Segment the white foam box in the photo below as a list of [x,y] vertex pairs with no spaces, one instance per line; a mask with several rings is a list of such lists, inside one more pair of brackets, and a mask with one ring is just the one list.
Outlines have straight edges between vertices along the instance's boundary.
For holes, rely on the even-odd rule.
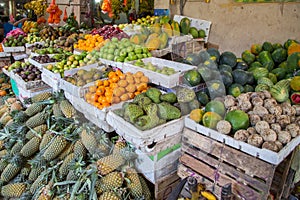
[[170,61],[163,59],[151,57],[152,58],[146,58],[141,60],[145,63],[147,63],[151,62],[151,63],[159,68],[163,68],[165,66],[175,69],[176,73],[171,75],[167,75],[156,72],[142,68],[143,67],[136,66],[134,65],[135,61],[124,63],[123,70],[124,73],[128,72],[135,73],[138,71],[144,72],[142,73],[149,78],[149,82],[168,88],[172,88],[178,86],[181,82],[181,78],[186,71],[197,68],[194,66],[185,64],[177,62]]
[[43,80],[31,81],[25,82],[19,75],[15,73],[15,71],[14,69],[11,73],[11,78],[13,78],[15,80],[19,87],[23,88],[25,90],[36,89],[34,88],[42,87],[46,85],[47,84],[42,81]]
[[25,46],[27,48],[29,48],[36,45],[37,44],[43,45],[46,43],[44,42],[35,42],[31,44],[30,43],[26,43]]
[[210,21],[199,19],[189,17],[180,15],[174,15],[174,16],[173,20],[179,23],[180,23],[181,20],[186,17],[186,18],[190,19],[191,23],[190,27],[194,27],[198,29],[199,31],[199,29],[203,29],[205,31],[206,37],[204,38],[204,42],[207,43],[208,41],[208,39],[210,31],[211,25],[212,23]]
[[105,59],[100,58],[99,60],[102,64],[109,65],[113,67],[116,67],[120,69],[121,71],[123,68],[124,63],[120,62],[117,62]]
[[11,75],[11,71],[6,70],[8,69],[2,68],[2,72],[6,75],[10,77]]
[[172,120],[164,124],[155,127],[149,130],[142,131],[129,122],[114,113],[112,108],[108,113],[106,117],[106,120],[110,126],[112,126],[117,134],[123,137],[128,141],[134,145],[137,149],[141,149],[145,148],[150,145],[154,142],[160,142],[164,141],[167,137],[173,136],[182,131],[184,127],[183,117],[180,118],[175,120]]
[[43,81],[48,85],[53,88],[54,91],[58,91],[60,89],[59,87],[61,76],[59,73],[54,73],[49,70],[45,68],[43,68],[42,71],[42,81]]
[[138,172],[143,174],[145,178],[147,178],[150,182],[154,184],[160,180],[163,177],[176,171],[179,162],[179,158],[181,155],[181,144],[177,144],[172,147],[163,150],[155,155],[151,155],[151,156],[146,153],[142,152],[139,150],[135,150],[136,155],[137,153],[137,158],[135,161],[135,166]]
[[187,115],[184,120],[185,122],[185,127],[186,127],[197,132],[220,142],[222,142],[229,146],[230,146],[243,152],[258,158],[272,164],[277,165],[281,163],[300,143],[300,136],[297,136],[297,137],[293,139],[281,149],[278,153],[270,150],[266,149],[259,148],[249,144],[242,141],[237,140],[232,137],[218,132],[209,128],[203,126],[191,120]]
[[6,52],[0,52],[0,58],[10,57],[12,55],[10,53]]
[[84,51],[79,49],[74,49],[73,52],[73,54],[78,55],[82,53]]
[[24,52],[25,51],[25,47],[23,46],[9,47],[5,47],[2,43],[3,51],[8,53],[13,52]]
[[40,63],[36,61],[31,58],[28,58],[28,61],[33,65],[39,68],[39,69],[43,69],[45,67],[49,65],[54,65],[58,62],[46,63]]

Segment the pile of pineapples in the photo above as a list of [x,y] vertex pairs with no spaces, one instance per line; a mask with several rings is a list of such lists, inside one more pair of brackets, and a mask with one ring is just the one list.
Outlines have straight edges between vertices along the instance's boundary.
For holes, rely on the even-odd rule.
[[19,109],[15,112],[12,112],[9,106],[10,122],[1,124],[0,137],[0,192],[2,197],[7,198],[48,200],[55,199],[89,199],[110,200],[133,199],[151,199],[151,193],[144,178],[137,173],[132,164],[136,156],[124,140],[118,139],[115,143],[111,142],[109,135],[102,130],[94,126],[78,113],[69,101],[60,93],[43,93],[31,98],[31,105],[24,110]]

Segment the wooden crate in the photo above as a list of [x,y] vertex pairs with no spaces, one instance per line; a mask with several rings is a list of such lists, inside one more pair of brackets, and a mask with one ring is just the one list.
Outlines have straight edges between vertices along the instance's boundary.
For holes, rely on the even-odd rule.
[[176,172],[173,173],[168,175],[162,178],[154,185],[155,197],[156,200],[166,200],[168,197],[176,187],[180,181],[180,177],[176,174],[178,173]]
[[[281,199],[283,188],[285,184],[290,166],[290,156],[277,166],[271,164],[226,145],[227,144],[222,143],[200,134],[192,130],[185,128],[183,132],[183,139],[182,150],[183,154],[180,160],[180,164],[178,168],[178,175],[182,178],[189,176],[193,176],[202,182],[220,198],[221,190],[222,186],[229,183],[232,183],[233,189],[233,193],[244,199],[251,200],[267,199],[271,190],[277,199]],[[281,174],[278,178],[277,174]]]

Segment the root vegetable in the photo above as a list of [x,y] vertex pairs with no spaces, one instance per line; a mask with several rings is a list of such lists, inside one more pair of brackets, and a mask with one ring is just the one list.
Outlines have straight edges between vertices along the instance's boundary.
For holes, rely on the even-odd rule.
[[265,131],[260,134],[263,138],[265,140],[263,141],[268,141],[275,142],[277,139],[277,135],[275,131],[271,129],[269,129]]
[[291,123],[295,123],[297,118],[296,116],[290,116],[290,119]]
[[287,115],[280,115],[276,117],[276,122],[280,124],[281,128],[285,128],[286,126],[290,124],[290,117]]
[[223,134],[229,134],[231,131],[232,126],[231,125],[228,121],[224,120],[222,120],[218,122],[216,127],[217,131]]
[[278,146],[279,150],[279,151],[283,148],[283,144],[277,140],[276,142],[275,140],[275,144]]
[[282,109],[280,105],[279,105],[272,107],[268,108],[268,111],[272,114],[276,116],[281,115],[282,115]]
[[264,100],[265,98],[265,96],[263,92],[253,92],[250,96],[252,100],[254,97],[259,97]]
[[277,134],[282,130],[280,124],[276,123],[270,125],[272,130],[274,130]]
[[261,121],[261,117],[260,119],[259,115],[251,114],[249,115],[250,123],[253,127],[254,126],[260,121]]
[[241,108],[238,106],[231,106],[233,107],[229,107],[227,110],[227,112],[229,112],[235,110],[239,110]]
[[225,95],[224,104],[226,109],[227,109],[236,105],[237,105],[237,101],[236,100],[233,96],[229,95],[227,95],[226,97]]
[[299,134],[300,136],[300,129],[299,125],[295,124],[290,124],[286,126],[285,130],[289,132],[293,138],[298,136]]
[[277,101],[273,98],[268,98],[270,99],[265,99],[264,102],[264,107],[268,109],[272,107],[274,107],[278,105]]
[[277,146],[275,142],[264,142],[262,146],[262,148],[264,148],[272,151],[277,152],[280,150],[278,146]]
[[292,107],[294,108],[296,112],[296,116],[300,116],[300,105],[293,105]]
[[250,135],[248,131],[246,130],[239,130],[237,131],[236,131],[234,135],[234,139],[246,142],[248,138]]
[[296,110],[292,107],[290,103],[285,102],[281,104],[282,112],[283,115],[294,116],[296,115]]
[[240,101],[238,105],[242,111],[247,112],[252,109],[252,105],[250,101],[242,101],[241,103]]
[[255,128],[258,133],[261,134],[266,131],[270,129],[269,123],[268,123],[265,121],[260,121],[256,123]]
[[251,102],[252,102],[253,106],[263,106],[264,104],[263,98],[262,100],[260,97],[254,97]]
[[267,115],[264,115],[262,119],[270,124],[277,122],[276,121],[276,117],[274,115],[270,114],[265,114]]
[[262,93],[264,94],[266,100],[267,99],[273,98],[272,97],[272,96],[270,92],[266,90],[265,89]]
[[240,94],[237,98],[238,102],[241,103],[246,101],[250,101],[250,94],[248,93],[244,93]]
[[261,136],[258,134],[253,134],[249,136],[247,140],[247,143],[257,147],[260,147],[263,143],[264,142],[262,136]]
[[259,115],[261,117],[262,117],[267,114],[269,114],[268,110],[264,107],[262,106],[254,106],[253,110],[254,114]]
[[254,127],[250,127],[246,130],[252,135],[253,134],[257,134],[257,132]]
[[279,132],[278,133],[278,141],[282,143],[283,144],[288,144],[286,143],[290,142],[291,138],[291,134],[287,131],[281,131]]

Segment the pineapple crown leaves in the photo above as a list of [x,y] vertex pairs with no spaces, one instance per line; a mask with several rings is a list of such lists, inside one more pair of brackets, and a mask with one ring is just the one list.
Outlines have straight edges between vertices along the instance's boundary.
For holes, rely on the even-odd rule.
[[24,164],[25,160],[23,156],[19,153],[15,154],[11,159],[11,163],[17,166],[22,166]]
[[28,118],[27,114],[23,111],[19,111],[16,115],[15,114],[13,118],[14,122],[20,123],[24,123],[27,119]]
[[28,161],[28,164],[30,164],[32,168],[41,167],[45,167],[45,169],[48,163],[42,156],[35,156],[34,158]]

